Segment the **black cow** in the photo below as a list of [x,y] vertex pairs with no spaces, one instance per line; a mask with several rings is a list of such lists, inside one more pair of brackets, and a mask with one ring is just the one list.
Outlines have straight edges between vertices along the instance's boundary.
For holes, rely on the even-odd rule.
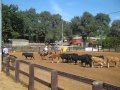
[[66,61],[67,63],[71,61],[71,55],[70,54],[62,53],[64,54],[60,54],[60,56],[62,60],[63,63],[64,61],[65,59],[65,63]]
[[91,68],[92,66],[92,62],[91,58],[92,56],[88,54],[83,54],[85,55],[79,55],[79,60],[81,61],[82,67],[84,63],[86,67],[88,64]]
[[71,55],[71,59],[76,65],[79,58],[78,54],[74,53],[72,53]]
[[60,56],[63,62],[63,60],[66,60],[67,64],[69,62],[75,62],[73,63],[77,64],[78,56],[79,55],[74,53],[68,54],[62,53],[64,54],[60,54]]
[[32,58],[35,60],[33,53],[22,53],[22,56],[24,56],[26,57],[27,60],[29,56],[32,60]]

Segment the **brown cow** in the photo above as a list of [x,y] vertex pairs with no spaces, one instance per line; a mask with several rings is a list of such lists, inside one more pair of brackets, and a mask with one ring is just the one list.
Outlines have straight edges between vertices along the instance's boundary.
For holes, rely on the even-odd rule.
[[94,63],[97,63],[101,65],[100,67],[103,67],[104,63],[105,65],[106,63],[103,58],[101,58],[93,56],[91,57],[92,61],[92,67],[94,67]]
[[118,62],[119,64],[120,60],[118,57],[106,56],[105,59],[107,63],[107,67],[109,68],[110,67],[110,63],[115,63],[115,67],[118,67]]
[[58,58],[57,63],[59,63],[60,53],[52,53],[49,57],[52,61],[53,64],[54,59]]

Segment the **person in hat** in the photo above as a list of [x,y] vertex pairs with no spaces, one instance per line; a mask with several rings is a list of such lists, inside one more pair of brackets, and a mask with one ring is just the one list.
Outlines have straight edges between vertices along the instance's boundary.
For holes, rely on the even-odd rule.
[[46,45],[44,49],[43,48],[44,54],[46,54],[48,53],[48,47]]
[[3,49],[3,51],[2,51],[4,55],[8,55],[9,53],[8,52],[8,48],[4,46]]

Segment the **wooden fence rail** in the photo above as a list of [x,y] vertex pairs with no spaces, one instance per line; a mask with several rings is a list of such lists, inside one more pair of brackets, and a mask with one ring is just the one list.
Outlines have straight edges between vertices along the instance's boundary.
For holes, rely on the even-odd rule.
[[[58,75],[68,78],[78,81],[83,82],[87,84],[93,85],[92,86],[92,90],[104,90],[102,89],[111,90],[120,90],[120,87],[112,85],[105,83],[101,82],[103,81],[98,81],[84,77],[79,76],[63,72],[54,70],[40,65],[34,64],[21,60],[16,60],[14,69],[15,71],[15,81],[17,82],[21,81],[19,79],[19,74],[21,73],[29,77],[29,79],[28,90],[35,90],[34,85],[34,80],[35,80],[51,88],[51,90],[65,90],[59,87],[58,86]],[[34,68],[36,67],[46,71],[51,72],[51,83],[49,83],[38,78],[34,76]],[[20,63],[28,64],[29,66],[29,73],[23,72],[25,71],[20,70]],[[6,67],[6,75],[10,75],[10,71],[11,67],[9,63],[10,63],[8,60]]]

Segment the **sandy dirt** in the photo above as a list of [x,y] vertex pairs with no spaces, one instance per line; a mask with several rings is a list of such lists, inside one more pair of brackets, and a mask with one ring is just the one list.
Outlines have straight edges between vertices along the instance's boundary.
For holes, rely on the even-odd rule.
[[0,90],[27,90],[27,88],[22,85],[23,84],[17,83],[11,78],[5,75],[5,73],[0,73]]
[[[24,56],[23,57],[21,52],[15,52],[13,53],[9,53],[16,56],[19,58],[19,59],[27,61],[32,63],[39,64],[43,66],[44,66],[57,70],[73,74],[78,75],[84,77],[90,78],[96,80],[102,81],[110,84],[115,85],[120,87],[120,64],[119,62],[119,67],[115,68],[113,63],[110,64],[110,68],[108,68],[105,66],[102,68],[94,67],[96,68],[85,67],[81,67],[80,63],[79,63],[76,65],[69,63],[65,63],[59,62],[61,63],[55,63],[57,62],[57,58],[54,63],[51,63],[51,60],[41,60],[41,58],[37,52],[34,52],[35,60],[26,60]],[[66,78],[59,76],[58,77],[58,86],[65,90],[89,90],[93,87],[92,86],[81,82],[76,81]],[[45,71],[39,69],[35,69],[35,76],[39,77],[39,78],[44,80],[50,83],[50,80],[51,74]],[[120,53],[102,52],[86,52],[82,51],[80,52],[81,51],[75,53],[81,54],[85,54],[87,53],[93,55],[101,55],[118,56],[120,59]],[[39,90],[49,90],[51,89],[37,82],[35,82],[36,84],[35,83],[35,88],[37,88]],[[29,70],[28,71],[28,66],[23,64],[23,66],[21,63],[22,70],[28,72]],[[21,75],[21,79],[25,78],[23,79],[25,80],[26,78],[25,77]]]

